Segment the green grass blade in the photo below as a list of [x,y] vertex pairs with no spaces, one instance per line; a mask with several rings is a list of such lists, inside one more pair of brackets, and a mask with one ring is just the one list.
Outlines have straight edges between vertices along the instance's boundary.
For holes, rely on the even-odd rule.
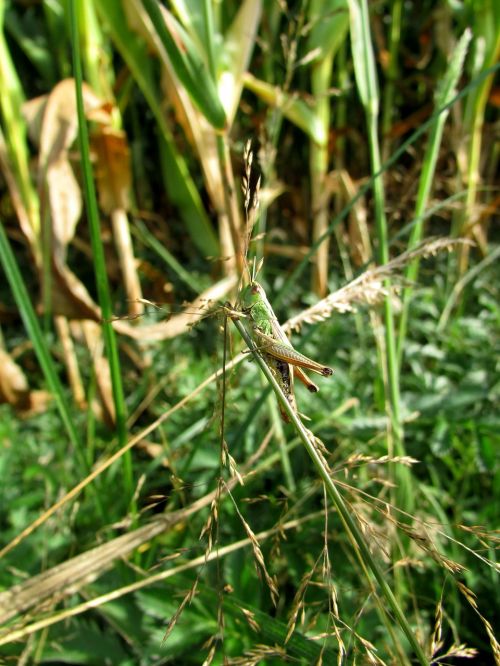
[[[100,223],[95,188],[90,160],[88,132],[84,111],[82,89],[83,81],[78,38],[79,33],[78,26],[77,0],[70,0],[70,10],[73,66],[75,75],[78,121],[78,141],[80,150],[85,199],[92,245],[97,290],[99,302],[103,317],[103,333],[110,370],[118,438],[121,447],[127,441],[126,412],[121,376],[117,342],[115,334],[111,324],[113,314],[111,304],[104,251],[101,238]],[[125,489],[129,497],[133,496],[134,489],[131,456],[129,451],[123,458]]]
[[135,229],[143,243],[151,248],[184,283],[188,287],[197,294],[203,291],[203,287],[192,274],[188,272],[165,246],[150,232],[145,224],[139,220],[135,220]]
[[[176,27],[182,35],[183,51],[178,45],[166,25],[165,20],[157,0],[143,0],[143,5],[151,20],[164,47],[176,73],[191,98],[201,112],[216,129],[224,129],[226,122],[225,112],[219,99],[215,83],[202,59],[198,53],[194,43],[177,23]],[[199,85],[202,80],[204,85]]]
[[[413,227],[408,244],[408,250],[412,249],[420,243],[423,237],[425,217],[424,213],[434,181],[437,161],[441,144],[444,128],[449,111],[449,104],[456,95],[456,87],[462,72],[466,54],[471,38],[471,31],[466,29],[450,57],[448,67],[437,89],[435,99],[436,110],[444,109],[435,119],[430,129],[428,144],[422,166],[415,212],[416,223]],[[415,259],[407,268],[406,277],[409,286],[404,289],[403,298],[403,303],[398,336],[398,359],[400,365],[403,355],[403,347],[407,331],[410,301],[413,290],[411,284],[416,282],[418,276],[419,260]]]
[[257,351],[243,324],[237,319],[233,319],[235,326],[248,347],[252,352],[259,366],[276,393],[278,399],[286,411],[309,455],[314,464],[319,476],[327,489],[328,494],[339,514],[348,535],[353,545],[358,551],[363,564],[371,571],[380,588],[383,595],[395,617],[397,622],[405,634],[420,664],[427,666],[429,662],[415,636],[404,613],[394,595],[387,582],[386,577],[373,557],[363,535],[344,500],[333,481],[322,457],[311,440],[312,434],[305,428],[297,414],[293,410],[267,365]]
[[35,256],[37,264],[41,264],[41,251],[39,203],[31,180],[29,163],[30,159],[27,143],[27,128],[22,116],[22,106],[25,101],[24,92],[6,41],[4,31],[4,23],[5,3],[0,1],[0,89],[2,93],[0,97],[0,118],[7,148],[9,161],[27,218],[26,223],[30,228],[24,228],[24,232],[30,241],[31,250]]

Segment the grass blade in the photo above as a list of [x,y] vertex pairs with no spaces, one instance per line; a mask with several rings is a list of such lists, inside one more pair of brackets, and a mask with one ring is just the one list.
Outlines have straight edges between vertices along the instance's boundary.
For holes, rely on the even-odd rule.
[[357,524],[332,479],[329,472],[311,439],[311,433],[307,431],[298,416],[291,407],[286,397],[276,381],[267,365],[256,350],[252,341],[241,321],[234,317],[233,321],[238,331],[248,347],[252,351],[259,366],[276,393],[278,399],[287,413],[317,470],[319,476],[327,489],[328,494],[339,514],[343,524],[354,547],[358,549],[362,561],[371,572],[378,583],[382,593],[401,628],[407,637],[421,665],[427,665],[428,661],[409,624],[405,615],[388,584],[385,576],[376,561],[373,557]]
[[[126,418],[126,411],[121,378],[120,365],[116,337],[111,324],[112,311],[106,265],[101,237],[99,216],[95,188],[90,160],[90,155],[88,133],[84,111],[82,89],[83,80],[78,37],[79,33],[78,24],[77,0],[70,0],[70,10],[73,65],[75,77],[78,119],[78,140],[81,158],[85,200],[91,237],[97,289],[99,301],[103,317],[103,333],[110,370],[118,436],[120,446],[124,445],[127,439]],[[131,499],[134,493],[131,454],[127,452],[123,459],[125,490]]]

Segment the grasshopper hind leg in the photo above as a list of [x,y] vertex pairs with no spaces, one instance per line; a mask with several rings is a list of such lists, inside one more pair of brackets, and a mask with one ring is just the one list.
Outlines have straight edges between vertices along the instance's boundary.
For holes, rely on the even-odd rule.
[[[293,410],[297,413],[297,406],[293,386],[293,372],[289,364],[282,360],[266,354],[266,361],[279,385]],[[283,420],[288,423],[290,419],[287,413],[280,402],[279,405],[280,413]]]
[[293,371],[295,377],[306,387],[309,392],[314,393],[318,392],[319,390],[318,386],[313,382],[299,366],[294,366]]

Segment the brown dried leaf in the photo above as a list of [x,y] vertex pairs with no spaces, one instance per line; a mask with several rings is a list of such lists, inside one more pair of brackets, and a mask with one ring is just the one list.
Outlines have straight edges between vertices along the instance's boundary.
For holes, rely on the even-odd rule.
[[[66,79],[57,84],[47,98],[40,129],[39,176],[40,187],[47,187],[48,198],[55,248],[64,254],[65,248],[74,236],[75,228],[81,214],[81,194],[68,159],[68,152],[77,135],[78,123],[76,101],[75,83],[73,79]],[[95,119],[99,118],[102,122],[109,123],[110,119],[109,113],[104,110],[104,103],[87,84],[83,84],[82,89],[85,114],[92,114]],[[46,197],[41,196],[42,205]],[[42,209],[42,221],[44,216]]]
[[[39,146],[38,180],[40,184],[41,220],[50,220],[52,244],[51,306],[55,314],[62,315],[68,318],[100,320],[100,313],[85,287],[66,265],[66,250],[74,235],[82,210],[81,192],[69,160],[69,150],[76,138],[78,123],[76,107],[75,83],[73,79],[65,79],[56,85],[49,95],[30,101],[24,108],[32,138]],[[100,122],[110,123],[110,110],[88,85],[84,84],[82,88],[85,114]]]
[[30,390],[27,380],[22,370],[19,366],[8,353],[0,349],[0,404],[6,402],[10,404],[17,411],[17,415],[21,418],[28,418],[35,414],[45,411],[47,405],[52,399],[51,394],[43,390]]
[[90,296],[86,288],[76,275],[71,271],[65,263],[62,263],[54,258],[52,265],[52,280],[51,305],[53,313],[57,315],[62,315],[70,319],[89,319],[95,321],[100,321],[101,317],[100,309],[94,302]]
[[46,172],[45,179],[50,211],[50,217],[52,224],[53,252],[59,256],[61,261],[66,261],[66,248],[74,236],[77,224],[81,216],[82,208],[81,190],[66,155],[62,155],[59,159],[52,162]]
[[85,321],[83,324],[83,330],[88,348],[89,348],[94,366],[94,371],[98,389],[99,403],[94,403],[93,407],[97,414],[109,427],[113,427],[116,418],[109,364],[107,359],[104,355],[104,346],[101,333],[101,327],[92,321]]
[[130,155],[125,133],[110,127],[104,127],[92,136],[92,148],[96,156],[97,165],[96,175],[100,205],[104,212],[109,214],[116,209],[128,210],[130,206],[131,175],[130,164]]
[[172,338],[188,332],[190,327],[205,316],[210,309],[217,305],[218,301],[237,285],[237,278],[232,275],[221,280],[201,294],[198,298],[186,306],[186,311],[172,317],[166,321],[151,325],[141,326],[134,326],[123,320],[116,320],[112,322],[116,331],[120,333],[142,341],[158,341]]
[[28,409],[31,403],[28,382],[24,373],[20,367],[5,350],[0,349],[0,403],[8,403],[16,408],[23,409]]

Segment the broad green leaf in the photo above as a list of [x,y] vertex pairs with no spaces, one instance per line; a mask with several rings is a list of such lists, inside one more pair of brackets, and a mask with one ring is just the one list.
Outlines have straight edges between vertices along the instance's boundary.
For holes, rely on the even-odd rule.
[[313,62],[319,59],[323,59],[335,54],[342,43],[344,42],[349,25],[349,13],[347,0],[314,0],[310,3],[309,14],[309,19],[313,26],[307,44],[307,48],[310,53],[318,50],[317,55]]
[[235,18],[225,36],[221,56],[221,61],[218,74],[218,88],[220,97],[228,118],[228,123],[231,127],[239,103],[244,82],[244,76],[248,67],[255,43],[256,34],[262,11],[262,0],[245,0],[241,5]]

